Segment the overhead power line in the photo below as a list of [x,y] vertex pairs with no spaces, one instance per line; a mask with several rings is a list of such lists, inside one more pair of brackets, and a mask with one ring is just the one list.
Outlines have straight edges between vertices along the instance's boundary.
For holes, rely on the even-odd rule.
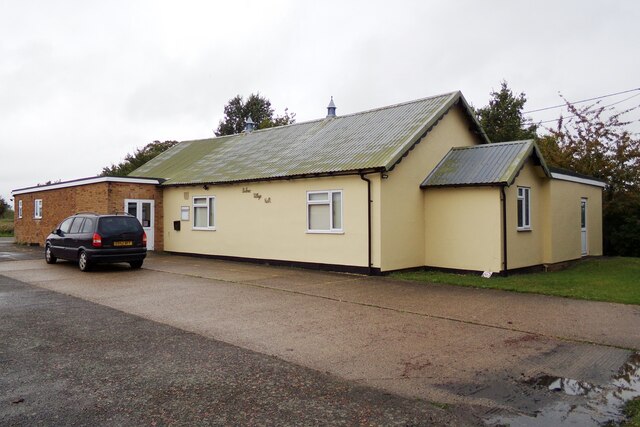
[[[636,94],[631,96],[624,99],[608,105],[601,107],[603,108],[607,108],[624,102],[635,97],[640,96],[640,92]],[[561,119],[558,119],[560,118],[556,119],[552,119],[538,122],[535,123],[540,124],[552,122],[555,122]],[[576,115],[571,115],[573,116],[562,117],[563,121],[564,120],[576,117]],[[623,93],[627,93],[632,91],[627,91]]]
[[[618,95],[619,95],[636,91],[640,91],[640,87],[628,90],[619,92],[591,98],[578,101],[574,102],[570,102],[573,104],[577,104],[597,100]],[[523,114],[527,114],[535,112],[543,111],[557,108],[566,107],[566,103],[557,105],[531,110],[523,112]]]

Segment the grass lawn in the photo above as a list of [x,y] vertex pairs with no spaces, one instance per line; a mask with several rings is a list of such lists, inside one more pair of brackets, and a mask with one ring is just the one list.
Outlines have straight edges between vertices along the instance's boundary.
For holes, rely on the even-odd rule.
[[13,235],[14,229],[13,218],[0,218],[0,237],[12,237]]
[[436,283],[524,292],[567,297],[579,299],[614,302],[640,305],[640,258],[614,257],[584,260],[565,270],[556,272],[523,274],[513,275],[506,277],[495,276],[486,280],[478,275],[466,275],[429,271],[401,272],[393,273],[391,277],[432,283]]
[[640,398],[636,398],[628,402],[625,407],[625,415],[629,418],[628,421],[622,424],[623,427],[640,427]]

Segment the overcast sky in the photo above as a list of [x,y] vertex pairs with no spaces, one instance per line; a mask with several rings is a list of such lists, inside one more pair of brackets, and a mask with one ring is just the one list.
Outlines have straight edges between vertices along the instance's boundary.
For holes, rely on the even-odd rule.
[[[9,200],[11,190],[53,180],[66,180],[98,175],[103,167],[121,161],[126,154],[155,140],[184,140],[211,137],[222,116],[223,106],[232,96],[259,92],[270,100],[278,115],[288,106],[299,122],[324,117],[329,99],[333,96],[340,115],[458,90],[476,107],[487,105],[491,89],[498,89],[503,78],[515,92],[527,93],[526,110],[559,104],[558,91],[573,101],[640,87],[640,1],[616,1],[388,1],[172,1],[58,1],[0,0],[0,195]],[[531,114],[537,120],[557,119],[560,109]],[[636,95],[637,91],[602,101],[608,104]],[[623,108],[640,102],[640,96],[617,105]]]

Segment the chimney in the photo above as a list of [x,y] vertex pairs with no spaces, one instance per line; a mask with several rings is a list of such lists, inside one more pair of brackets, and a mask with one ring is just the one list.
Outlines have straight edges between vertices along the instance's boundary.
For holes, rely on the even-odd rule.
[[252,117],[248,116],[245,122],[244,132],[248,133],[252,132],[255,128],[255,124],[251,118]]
[[331,118],[336,117],[336,107],[333,100],[333,98],[331,95],[331,99],[329,104],[327,108],[327,114],[326,118]]

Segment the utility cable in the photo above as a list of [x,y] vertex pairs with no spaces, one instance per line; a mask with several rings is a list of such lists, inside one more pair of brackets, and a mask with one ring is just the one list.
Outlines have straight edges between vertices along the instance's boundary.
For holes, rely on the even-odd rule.
[[[640,91],[640,87],[624,91],[605,95],[582,100],[574,102],[570,102],[573,104],[577,104],[586,102],[605,98],[623,94],[635,91]],[[561,104],[553,106],[536,109],[523,112],[523,114],[526,114],[558,108],[566,106],[566,102],[565,104]]]
[[[616,102],[602,107],[601,108],[605,109],[615,105],[619,104],[635,97],[640,96],[640,93],[633,95],[632,96]],[[559,118],[557,119],[553,119],[537,122],[534,123],[540,124],[552,122],[555,122],[561,119]],[[577,116],[575,115],[571,115],[573,116],[562,117],[563,120],[573,118]]]

